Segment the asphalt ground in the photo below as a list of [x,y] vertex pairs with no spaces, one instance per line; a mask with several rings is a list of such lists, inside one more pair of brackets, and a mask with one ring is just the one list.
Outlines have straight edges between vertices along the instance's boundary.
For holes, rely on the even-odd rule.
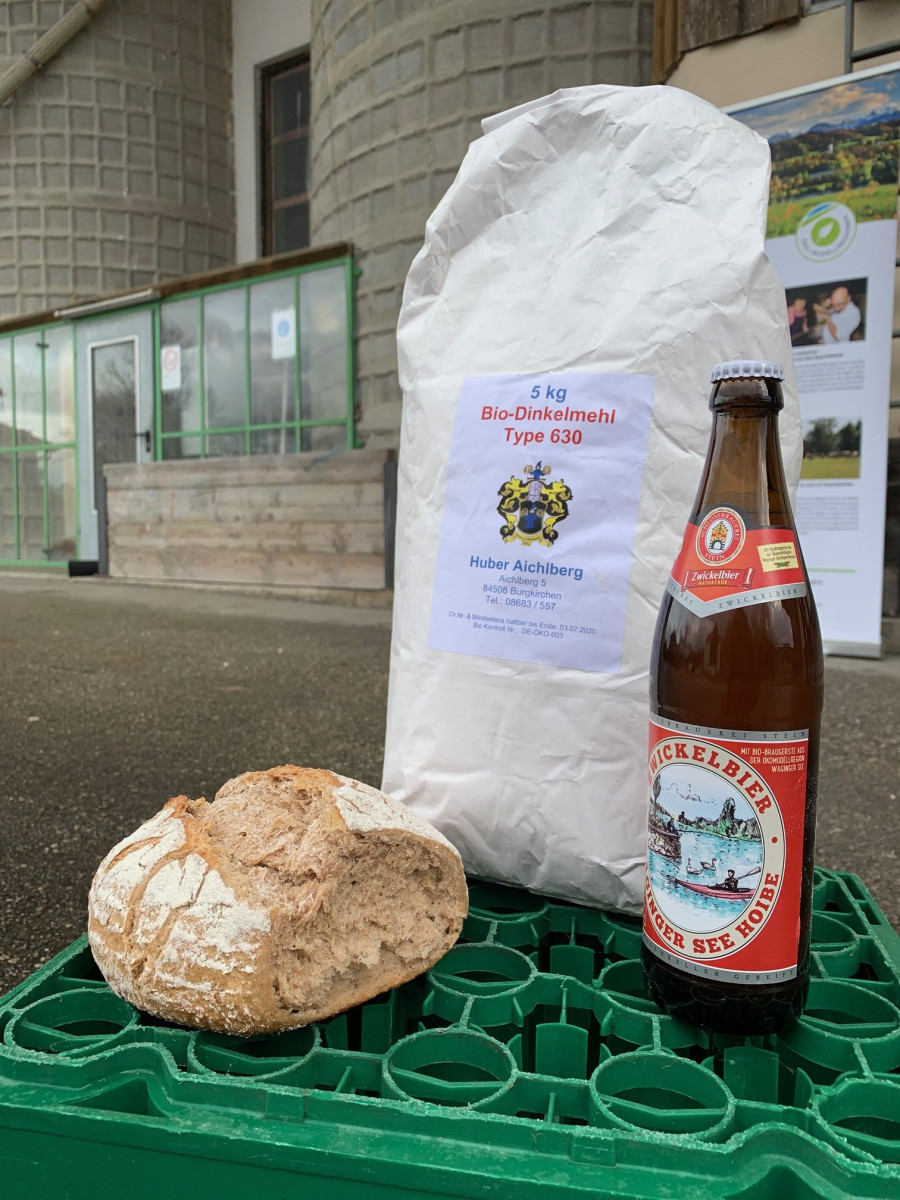
[[[308,604],[288,599],[33,576],[0,576],[0,995],[84,931],[89,880],[105,852],[176,793],[211,797],[224,781],[241,771],[290,762],[323,766],[378,786],[381,775],[390,635],[388,611]],[[900,927],[897,821],[900,744],[900,657],[880,661],[829,660],[821,778],[818,844],[820,864],[859,873],[895,926]]]

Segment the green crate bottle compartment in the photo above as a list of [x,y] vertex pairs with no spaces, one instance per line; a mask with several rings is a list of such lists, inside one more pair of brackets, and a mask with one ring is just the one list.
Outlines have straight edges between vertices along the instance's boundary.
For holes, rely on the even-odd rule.
[[319,1025],[275,1036],[244,1039],[176,1028],[141,1013],[108,991],[82,938],[0,1001],[0,1154],[5,1164],[5,1197],[96,1197],[99,1179],[121,1178],[113,1193],[143,1198],[220,1195],[338,1200],[444,1196],[571,1200],[596,1196],[688,1200],[708,1191],[743,1200],[900,1199],[900,940],[855,875],[816,871],[811,992],[803,1018],[777,1038],[712,1036],[663,1014],[645,995],[641,977],[639,921],[475,882],[463,938],[428,975]]

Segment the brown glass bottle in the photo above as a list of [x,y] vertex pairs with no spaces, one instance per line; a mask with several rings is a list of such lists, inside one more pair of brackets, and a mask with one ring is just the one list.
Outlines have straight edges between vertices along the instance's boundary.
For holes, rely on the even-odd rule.
[[815,607],[799,549],[784,478],[776,418],[783,405],[780,367],[770,363],[725,363],[715,369],[709,406],[714,415],[708,454],[684,542],[659,613],[651,661],[651,812],[642,963],[650,996],[668,1013],[710,1030],[747,1035],[775,1032],[801,1012],[807,992],[820,721],[823,698],[823,657]]

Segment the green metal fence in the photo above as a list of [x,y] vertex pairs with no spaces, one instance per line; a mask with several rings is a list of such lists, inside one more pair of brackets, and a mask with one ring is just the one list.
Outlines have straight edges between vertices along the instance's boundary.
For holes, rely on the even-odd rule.
[[[153,314],[154,460],[338,450],[354,447],[353,266],[350,255],[190,290],[167,287],[165,297],[114,311],[115,317],[149,309]],[[78,490],[87,457],[79,452],[75,319],[68,323],[46,322],[0,335],[0,565],[63,567],[78,554]]]

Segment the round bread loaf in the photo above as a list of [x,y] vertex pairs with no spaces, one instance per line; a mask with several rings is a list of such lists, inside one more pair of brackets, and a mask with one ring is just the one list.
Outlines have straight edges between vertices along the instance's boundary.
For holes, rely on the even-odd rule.
[[431,967],[456,942],[467,910],[467,892],[460,855],[440,833],[400,803],[366,785],[326,771],[286,766],[239,776],[222,786],[213,803],[179,796],[110,851],[97,870],[89,896],[89,937],[94,956],[111,989],[136,1006],[172,1023],[243,1035],[284,1030],[321,1020],[405,982]]

